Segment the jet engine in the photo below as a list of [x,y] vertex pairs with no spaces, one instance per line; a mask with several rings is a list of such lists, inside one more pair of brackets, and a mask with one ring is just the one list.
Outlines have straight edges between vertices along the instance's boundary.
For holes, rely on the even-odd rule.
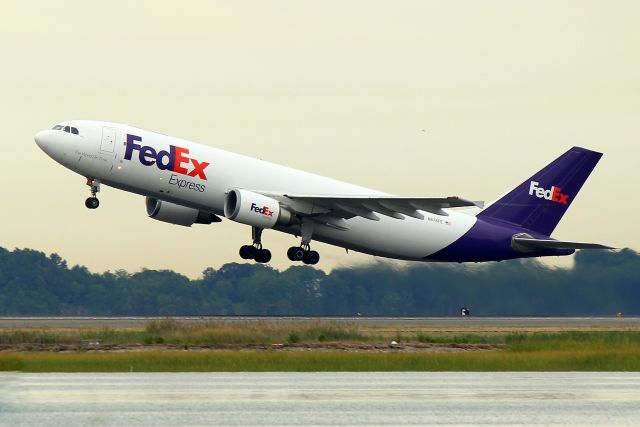
[[237,222],[261,228],[272,228],[276,225],[288,225],[295,219],[291,212],[286,209],[281,207],[278,201],[270,197],[250,191],[238,189],[234,189],[227,194],[224,207],[224,213],[227,218]]
[[214,222],[219,222],[222,220],[214,214],[183,206],[150,197],[147,197],[145,202],[147,215],[153,219],[169,223],[185,226],[190,226],[195,223],[202,224],[210,224]]

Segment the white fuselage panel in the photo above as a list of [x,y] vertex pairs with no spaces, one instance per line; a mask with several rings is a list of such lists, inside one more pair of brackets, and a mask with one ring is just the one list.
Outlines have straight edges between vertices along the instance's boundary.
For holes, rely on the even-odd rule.
[[[105,184],[128,191],[223,215],[226,193],[232,189],[244,189],[261,192],[359,196],[368,195],[386,195],[381,192],[192,142],[121,124],[90,121],[73,121],[80,130],[80,136],[58,131],[49,138],[54,142],[43,149],[54,159],[68,168],[84,176],[96,178]],[[380,215],[379,221],[356,217],[346,220],[349,229],[342,230],[324,225],[315,225],[313,239],[372,254],[401,259],[421,259],[441,250],[457,240],[475,225],[475,216],[448,209],[448,217],[421,211],[425,219],[412,218],[398,219]],[[166,166],[170,159],[171,145],[181,161],[178,167],[183,173],[157,167],[158,160]],[[127,134],[139,137],[134,143],[141,148],[131,152],[127,160]],[[278,227],[280,231],[297,235],[299,227]],[[189,154],[179,153],[180,149],[187,149]],[[142,147],[152,147],[146,149],[141,159]],[[164,151],[164,157],[157,157]]]

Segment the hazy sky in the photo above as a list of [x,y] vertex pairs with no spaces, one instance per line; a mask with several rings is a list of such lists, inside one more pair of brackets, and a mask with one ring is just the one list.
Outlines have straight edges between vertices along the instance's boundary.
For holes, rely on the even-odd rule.
[[[32,135],[62,120],[85,118],[127,123],[401,195],[416,196],[458,195],[476,200],[493,200],[575,144],[606,153],[553,236],[561,239],[591,241],[640,250],[638,216],[640,204],[640,2],[590,1],[273,1],[108,1],[4,1],[0,18],[0,112],[3,119],[2,217],[0,246],[30,248],[59,253],[73,264],[84,264],[94,271],[168,267],[196,278],[204,268],[238,260],[237,249],[250,241],[250,227],[230,222],[186,229],[146,218],[143,197],[103,187],[100,210],[90,211],[83,206],[89,191],[82,178],[58,165],[37,148]],[[316,243],[324,268],[370,261],[375,258]],[[299,242],[294,237],[267,230],[262,240],[274,253],[273,266],[287,267],[286,248]]]

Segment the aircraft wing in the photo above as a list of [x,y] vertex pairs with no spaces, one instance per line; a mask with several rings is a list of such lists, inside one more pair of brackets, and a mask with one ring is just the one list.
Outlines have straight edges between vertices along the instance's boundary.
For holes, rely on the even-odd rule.
[[513,236],[512,241],[523,248],[531,250],[552,248],[553,249],[615,249],[615,248],[599,244],[591,243],[573,242],[553,240],[536,239],[525,237],[519,237]]
[[[380,219],[379,214],[403,220],[406,216],[421,219],[425,216],[418,211],[425,211],[444,216],[448,215],[443,209],[448,208],[481,206],[481,202],[475,202],[458,197],[403,197],[382,195],[366,196],[307,195],[299,194],[281,194],[277,198],[284,204],[301,216],[310,216],[320,221],[327,219],[343,220],[358,216],[376,221]],[[334,221],[326,221],[331,225],[339,225]]]

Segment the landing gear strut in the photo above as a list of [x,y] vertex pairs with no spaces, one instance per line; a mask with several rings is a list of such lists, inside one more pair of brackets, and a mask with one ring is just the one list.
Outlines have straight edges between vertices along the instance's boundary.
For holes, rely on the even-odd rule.
[[288,249],[287,254],[288,258],[292,261],[301,261],[305,264],[314,265],[319,262],[320,256],[318,252],[311,250],[310,245],[313,233],[313,223],[304,221],[301,228],[302,232],[302,241],[300,247],[292,247]]
[[95,209],[99,207],[99,201],[96,195],[100,190],[100,181],[96,179],[92,178],[87,178],[87,185],[90,186],[91,196],[85,200],[85,206],[89,209]]
[[241,247],[239,253],[242,259],[252,259],[259,263],[268,263],[271,259],[272,256],[270,251],[267,249],[263,249],[261,241],[261,237],[263,230],[262,228],[252,227],[252,233],[253,245],[245,245]]

